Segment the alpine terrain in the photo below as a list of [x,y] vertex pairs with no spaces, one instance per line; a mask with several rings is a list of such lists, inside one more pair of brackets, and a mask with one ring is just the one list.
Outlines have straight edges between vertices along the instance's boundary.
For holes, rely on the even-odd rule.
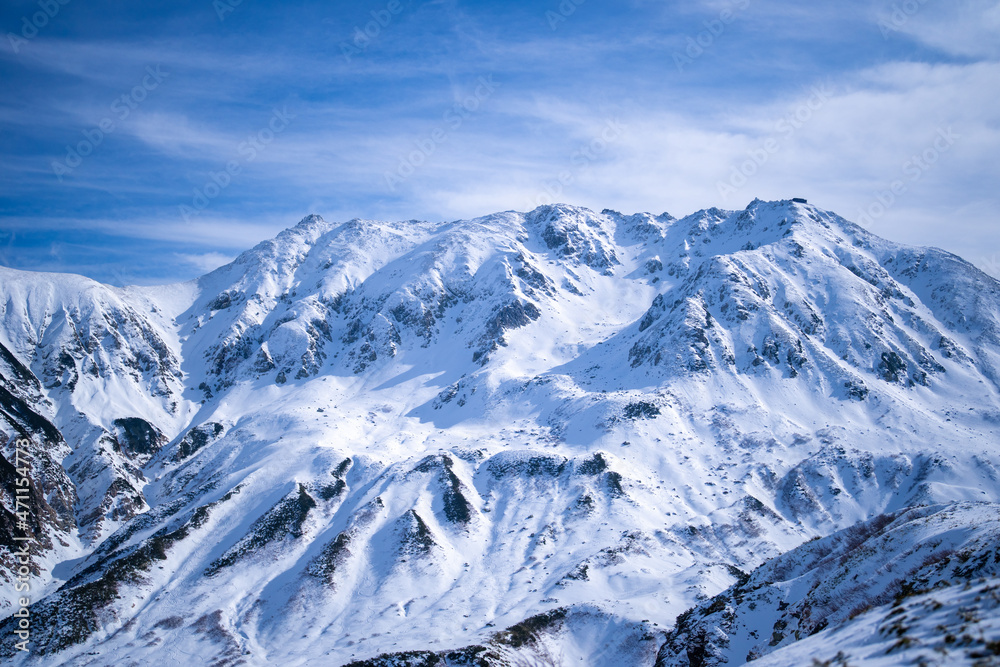
[[11,665],[701,666],[720,665],[1000,665],[1000,283],[951,253],[888,242],[829,212],[799,201],[755,201],[742,211],[704,210],[683,218],[556,205],[447,223],[354,221],[333,224],[313,215],[198,280],[173,286],[113,288],[79,276],[0,270],[0,662]]

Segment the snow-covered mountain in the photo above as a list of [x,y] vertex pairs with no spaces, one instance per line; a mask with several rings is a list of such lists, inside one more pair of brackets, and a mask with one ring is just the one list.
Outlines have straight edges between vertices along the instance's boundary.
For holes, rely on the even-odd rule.
[[[904,654],[961,665],[995,649],[997,565],[995,507],[1000,497],[1000,283],[948,252],[895,245],[811,204],[757,201],[742,211],[704,210],[681,219],[559,205],[447,223],[326,222],[314,215],[211,273],[185,285],[118,289],[74,276],[0,270],[0,588],[0,617],[15,612],[15,437],[31,439],[31,652],[0,645],[5,663],[55,665],[185,664],[258,665],[742,664],[751,653],[769,664],[803,664],[804,658],[891,665]],[[884,632],[902,613],[922,630],[885,656]],[[959,613],[978,595],[979,636]],[[967,639],[930,641],[937,625]]]

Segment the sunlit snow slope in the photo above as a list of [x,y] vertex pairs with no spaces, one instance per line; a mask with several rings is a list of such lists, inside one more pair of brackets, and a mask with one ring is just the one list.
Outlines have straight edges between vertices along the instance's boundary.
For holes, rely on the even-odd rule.
[[[896,603],[907,613],[926,591],[899,583],[922,574],[944,610],[926,618],[960,637],[955,609],[968,604],[966,583],[988,588],[997,576],[995,506],[1000,496],[1000,283],[952,254],[888,242],[831,213],[802,203],[753,201],[744,211],[705,210],[681,219],[559,205],[447,223],[305,220],[195,282],[162,287],[116,289],[80,277],[0,269],[0,589],[0,617],[14,612],[14,438],[29,437],[35,458],[30,514],[33,566],[30,653],[0,642],[4,664],[431,665],[679,665],[742,664],[751,653],[769,664],[807,664],[812,657],[882,665],[920,655],[915,642],[886,657],[883,634]],[[983,637],[925,652],[944,664],[970,664],[995,644],[997,624],[984,624]],[[841,607],[819,598],[826,576],[866,577],[895,558],[900,574],[829,590]],[[990,561],[965,578],[954,553]],[[824,625],[788,613],[822,607]],[[920,539],[945,545],[919,552]]]

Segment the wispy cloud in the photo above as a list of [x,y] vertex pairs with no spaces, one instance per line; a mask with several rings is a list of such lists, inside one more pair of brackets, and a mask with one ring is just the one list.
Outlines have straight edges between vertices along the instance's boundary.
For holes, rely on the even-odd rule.
[[232,261],[235,257],[233,256],[215,252],[199,254],[176,253],[177,258],[195,268],[199,273],[204,274],[212,271]]

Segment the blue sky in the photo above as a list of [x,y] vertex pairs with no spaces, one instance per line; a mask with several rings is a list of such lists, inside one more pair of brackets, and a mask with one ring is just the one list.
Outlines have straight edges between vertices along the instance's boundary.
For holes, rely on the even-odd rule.
[[335,221],[353,218],[449,220],[558,201],[630,212],[644,210],[681,216],[706,207],[742,208],[754,198],[805,197],[896,241],[947,248],[1000,277],[1000,3],[996,0],[850,0],[810,3],[756,0],[674,2],[578,0],[483,2],[396,0],[276,3],[259,0],[121,3],[75,0],[6,1],[0,11],[0,264],[23,269],[76,272],[113,284],[170,282],[198,276],[313,212]]

